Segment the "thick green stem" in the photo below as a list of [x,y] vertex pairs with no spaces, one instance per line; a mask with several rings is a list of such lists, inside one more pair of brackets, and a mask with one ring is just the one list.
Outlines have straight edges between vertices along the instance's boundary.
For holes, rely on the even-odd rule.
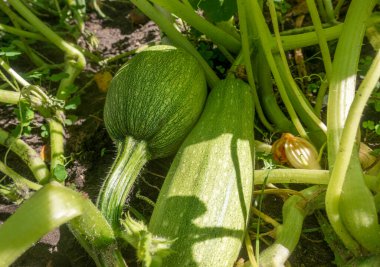
[[341,7],[342,7],[345,1],[346,0],[338,0],[338,2],[334,10],[334,14],[336,19],[338,19],[340,14]]
[[7,90],[1,90],[0,88],[0,102],[10,104],[14,104],[14,105],[18,104],[20,99],[21,99],[21,94],[18,92],[11,91]]
[[45,41],[46,41],[46,37],[45,39],[42,35],[32,32],[26,31],[13,27],[2,24],[0,24],[0,31],[2,31],[16,35],[22,37],[24,37],[36,40]]
[[315,3],[313,0],[306,0],[313,23],[318,38],[323,60],[327,78],[328,79],[328,81],[331,76],[332,69],[332,65],[330,53],[329,48],[327,43],[327,39],[324,33],[322,26]]
[[163,16],[146,0],[131,0],[132,3],[137,7],[146,15],[156,23],[160,28],[170,39],[174,44],[186,50],[197,59],[200,64],[204,70],[206,75],[207,81],[211,88],[214,87],[219,80],[215,73],[208,64],[186,38],[182,36],[180,32],[176,29],[174,27],[170,21],[169,21]]
[[[358,153],[353,150],[357,132],[359,126],[362,113],[367,102],[380,77],[380,52],[378,52],[365,78],[361,84],[357,92],[348,114],[341,136],[339,148],[337,152],[334,167],[331,171],[331,176],[326,197],[326,202],[328,214],[334,228],[345,244],[348,242],[343,234],[343,239],[339,233],[343,232],[341,229],[341,223],[339,219],[339,202],[345,181],[348,168],[351,161],[352,153]],[[360,179],[360,177],[350,178],[353,179]]]
[[0,144],[5,146],[9,148],[13,152],[19,156],[28,166],[34,175],[34,176],[39,183],[45,183],[48,181],[50,174],[48,169],[44,161],[40,157],[35,150],[28,145],[23,141],[21,139],[15,138],[5,131],[0,128]]
[[251,60],[250,37],[247,23],[246,12],[245,2],[241,0],[237,0],[240,28],[242,43],[242,52],[243,60],[246,70],[249,84],[252,89],[253,100],[258,116],[260,120],[263,124],[269,131],[274,132],[275,129],[273,127],[268,121],[265,116],[260,104],[258,96],[255,82],[253,74],[253,70]]
[[170,12],[177,15],[195,28],[209,37],[215,44],[220,45],[224,47],[235,54],[239,52],[241,47],[239,40],[230,35],[224,31],[215,26],[200,16],[190,7],[184,4],[179,1],[167,0],[151,0],[152,2],[161,6],[168,10]]
[[68,74],[67,78],[61,80],[61,81],[58,88],[57,94],[57,98],[62,100],[66,100],[73,94],[72,90],[67,90],[68,87],[73,85],[76,78],[80,73],[82,70],[82,68],[78,68],[76,63],[75,60],[67,59],[66,59],[64,71],[67,75]]
[[16,185],[24,185],[28,187],[28,188],[36,191],[40,189],[42,186],[38,184],[32,182],[22,176],[16,172],[6,165],[1,161],[0,162],[0,172],[8,176],[13,180]]
[[114,230],[120,230],[120,220],[123,210],[124,205],[135,181],[143,167],[150,157],[147,148],[147,144],[143,141],[137,141],[128,135],[124,141],[117,143],[118,147],[118,153],[109,173],[104,181],[97,200],[97,205]]
[[19,83],[23,86],[26,87],[26,86],[30,86],[30,83],[28,82],[23,78],[15,71],[0,57],[0,66],[14,78]]
[[122,256],[120,251],[117,247],[117,243],[115,239],[115,234],[105,218],[92,202],[87,198],[82,205],[84,211],[82,215],[71,220],[68,225],[71,231],[79,242],[82,245],[97,264],[97,266],[108,267],[108,266],[123,267],[127,266]]
[[9,8],[5,1],[0,1],[0,10],[4,12],[10,19],[14,25],[19,25],[32,32],[33,32],[37,30],[30,24],[26,21],[20,17]]
[[72,197],[71,190],[54,184],[49,184],[35,193],[32,197],[24,202],[11,217],[6,220],[0,227],[0,266],[8,266],[44,235],[57,227],[83,213],[82,205],[83,197],[77,193]]
[[[50,138],[51,159],[50,168],[50,169],[53,175],[54,171],[57,166],[65,166],[64,149],[64,130],[62,122],[55,117],[48,119]],[[58,110],[57,115],[58,117],[60,113]]]
[[271,68],[273,75],[275,79],[282,99],[291,119],[297,130],[301,136],[307,136],[306,132],[301,123],[286,92],[284,84],[281,78],[280,72],[278,70],[269,46],[267,45],[271,43],[271,39],[268,27],[263,16],[259,5],[256,0],[248,1],[250,11],[252,9],[254,13],[253,16],[250,16],[252,25],[257,28],[257,32],[265,55],[268,63]]
[[[357,255],[360,253],[357,242],[353,239],[343,224],[339,212],[339,201],[346,173],[341,171],[347,169],[345,166],[350,161],[344,162],[337,155],[343,152],[346,156],[352,154],[352,147],[347,147],[348,143],[344,146],[340,146],[341,139],[343,130],[348,131],[347,135],[351,138],[357,134],[357,127],[345,128],[346,118],[354,98],[356,86],[356,78],[357,68],[361,50],[361,46],[366,28],[366,21],[370,16],[373,9],[376,3],[374,0],[353,0],[350,5],[346,17],[343,30],[337,46],[334,59],[330,85],[327,115],[328,137],[328,159],[330,172],[333,176],[329,183],[326,196],[326,209],[328,217],[332,226],[347,248]],[[339,160],[337,165],[335,160]],[[356,115],[360,116],[361,112]]]
[[330,84],[328,108],[327,115],[329,164],[332,168],[334,164],[337,151],[338,151],[339,143],[346,118],[354,96],[356,87],[356,76],[363,38],[365,32],[367,19],[369,18],[376,1],[372,0],[365,0],[363,1],[357,0],[351,2],[346,18],[341,36],[338,43],[334,57],[333,67]]
[[282,209],[283,219],[282,225],[278,226],[276,230],[276,240],[273,245],[264,250],[260,255],[260,262],[261,266],[283,266],[295,248],[299,241],[302,231],[303,223],[306,216],[312,213],[316,209],[324,207],[324,193],[325,187],[323,186],[316,185],[301,191],[301,195],[294,195],[285,201]]
[[[325,141],[322,134],[326,132],[326,127],[316,115],[313,110],[311,106],[307,100],[304,95],[300,90],[294,80],[291,72],[288,65],[285,53],[282,47],[278,25],[276,12],[275,7],[273,0],[268,1],[268,2],[272,20],[273,22],[273,27],[278,47],[279,47],[279,55],[275,55],[275,58],[278,58],[277,62],[279,71],[281,76],[284,81],[288,96],[295,102],[295,109],[297,113],[300,117],[303,123],[307,125],[312,134],[318,131],[320,132],[311,139],[316,143],[319,148]],[[300,135],[308,139],[308,134],[300,132]]]
[[323,2],[323,0],[316,0],[318,6],[319,12],[320,15],[323,21],[327,21],[327,15]]
[[[283,48],[285,51],[303,47],[310,46],[318,44],[318,34],[314,31],[309,32],[281,36],[281,41]],[[339,24],[337,25],[322,29],[327,41],[330,41],[339,38],[340,35],[343,28],[343,24]],[[276,43],[272,41],[272,51],[277,52],[279,48],[278,48]]]
[[260,99],[260,102],[266,115],[270,121],[274,124],[276,131],[283,132],[288,132],[296,134],[296,130],[294,126],[290,120],[285,115],[280,107],[273,89],[273,85],[271,71],[264,54],[261,45],[260,45],[256,54],[255,63],[255,71],[258,83],[258,91]]
[[255,177],[254,184],[273,183],[287,183],[308,184],[328,184],[329,180],[329,174],[327,170],[317,170],[295,169],[275,169],[271,170],[255,170],[254,173]]
[[[330,0],[323,0],[324,5],[326,12],[327,18],[327,22],[333,22],[335,21],[335,17],[332,1]],[[309,4],[308,5],[309,7]]]
[[[318,38],[324,64],[327,79],[323,81],[319,89],[317,97],[316,104],[314,109],[318,115],[322,107],[322,102],[327,91],[328,85],[328,81],[330,81],[332,69],[332,64],[331,57],[327,41],[327,38],[323,30],[315,2],[312,0],[306,0],[309,10],[315,29]],[[333,12],[332,7],[330,7],[330,13]]]
[[126,266],[123,260],[119,257],[120,253],[116,245],[116,240],[113,231],[104,218],[88,198],[81,194],[59,184],[55,182],[46,185],[35,193],[31,198],[27,200],[17,209],[15,213],[0,226],[0,266],[8,266],[47,233],[65,223],[71,220],[70,225],[71,230],[91,249],[90,253],[98,267],[105,267],[112,266],[119,267]]
[[17,46],[20,50],[24,52],[35,65],[40,68],[47,68],[48,66],[48,64],[36,53],[35,52],[29,45],[19,40],[13,40],[12,43],[13,45]]

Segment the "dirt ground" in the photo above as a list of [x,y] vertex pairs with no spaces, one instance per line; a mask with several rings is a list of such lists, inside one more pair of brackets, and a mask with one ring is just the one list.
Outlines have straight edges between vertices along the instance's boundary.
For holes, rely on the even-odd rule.
[[[73,160],[69,166],[69,176],[68,183],[74,184],[78,189],[87,193],[94,200],[115,155],[114,146],[107,133],[102,121],[102,110],[105,97],[94,84],[82,94],[82,103],[75,113],[79,118],[75,124],[66,128],[66,153],[73,156]],[[85,27],[94,34],[99,41],[98,51],[102,56],[107,57],[137,48],[143,44],[160,40],[160,33],[157,27],[151,22],[144,19],[136,21],[130,14],[132,7],[115,2],[108,2],[113,4],[109,6],[104,6],[103,10],[110,18],[102,19],[95,13],[90,13]],[[90,267],[95,265],[76,241],[66,226],[62,226],[47,235],[15,262],[12,266],[17,267],[38,267],[42,266],[57,267]],[[290,260],[292,266],[334,266],[333,262],[334,256],[318,231],[303,235],[300,242]],[[161,184],[163,179],[158,176],[150,174],[150,170],[164,176],[171,159],[166,159],[150,163],[146,168],[143,177],[155,186]],[[0,106],[0,127],[4,129],[10,129],[15,126],[16,122],[12,116],[12,108]],[[153,201],[158,191],[154,186],[148,186],[141,178],[132,195],[148,195]],[[18,206],[0,199],[0,222],[6,220],[15,210]],[[153,208],[140,198],[136,197],[129,200],[142,214],[149,215]],[[279,216],[282,204],[280,200],[274,198],[267,202],[265,209],[275,211]],[[39,151],[44,142],[37,134],[25,140]],[[125,249],[128,266],[137,266],[133,252],[129,247]],[[28,170],[20,165],[17,159],[10,154],[9,162],[10,166],[15,166],[27,174]],[[315,218],[311,216],[305,222],[307,228],[318,228]],[[88,66],[88,72],[96,70],[97,66]],[[4,152],[3,148],[0,152]]]

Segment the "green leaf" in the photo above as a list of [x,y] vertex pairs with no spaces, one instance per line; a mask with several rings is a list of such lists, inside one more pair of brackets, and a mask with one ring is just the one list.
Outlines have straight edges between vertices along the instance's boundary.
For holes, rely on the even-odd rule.
[[11,134],[12,136],[17,138],[21,135],[22,129],[20,124],[18,124],[11,132]]
[[22,53],[18,51],[0,51],[0,56],[10,57],[14,57],[19,55]]
[[80,105],[81,101],[81,100],[80,96],[76,96],[72,98],[67,102],[67,103],[65,107],[66,110],[74,110]]
[[66,86],[64,90],[64,91],[66,95],[70,95],[77,91],[78,89],[78,87],[73,84],[69,84],[71,85]]
[[376,111],[379,112],[380,112],[380,101],[376,101],[374,105]]
[[377,135],[380,135],[380,124],[377,124],[375,127],[375,131]]
[[67,177],[67,172],[65,168],[66,167],[60,164],[59,164],[54,168],[53,173],[53,175],[57,181],[63,182]]
[[216,22],[225,21],[229,20],[237,11],[237,5],[236,0],[189,0],[190,4],[192,5],[194,9],[202,9],[204,12],[205,17],[212,22]]
[[65,120],[65,125],[68,125],[69,126],[73,124],[78,118],[78,116],[74,115],[68,115]]
[[373,130],[375,129],[375,125],[374,121],[368,120],[369,121],[364,121],[362,124],[363,128],[370,129],[368,130]]
[[19,107],[15,109],[15,112],[18,119],[23,125],[28,125],[34,118],[34,112],[29,105],[29,104],[22,101],[20,102],[19,103]]
[[10,46],[6,47],[0,47],[0,56],[4,56],[9,58],[16,57],[21,54],[22,54],[20,50],[19,52],[18,50],[19,49],[12,44]]
[[50,135],[49,134],[48,126],[45,124],[41,126],[41,137],[46,138]]
[[104,156],[106,152],[106,148],[103,147],[100,152],[100,157],[103,157]]

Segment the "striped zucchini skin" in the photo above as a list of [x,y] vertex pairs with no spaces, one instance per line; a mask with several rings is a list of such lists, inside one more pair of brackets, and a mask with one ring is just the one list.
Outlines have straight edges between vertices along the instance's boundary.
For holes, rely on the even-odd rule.
[[253,178],[253,104],[249,86],[240,80],[234,78],[221,81],[211,92],[207,101],[205,109],[196,125],[187,137],[177,153],[161,190],[149,224],[149,229],[153,234],[170,239],[175,241],[172,248],[175,252],[163,259],[163,266],[170,267],[178,266],[227,267],[232,266],[238,255],[246,228],[252,194]]
[[175,152],[198,118],[203,108],[207,92],[206,80],[202,69],[194,58],[182,49],[164,45],[157,45],[144,50],[134,57],[119,70],[111,82],[107,95],[104,110],[104,119],[107,130],[111,137],[117,140],[123,141],[127,135],[132,137],[136,140],[146,141],[152,158],[165,157]]

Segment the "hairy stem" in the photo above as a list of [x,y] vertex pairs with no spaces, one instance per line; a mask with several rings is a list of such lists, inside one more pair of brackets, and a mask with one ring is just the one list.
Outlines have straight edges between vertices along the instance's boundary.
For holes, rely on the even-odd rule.
[[131,137],[127,136],[123,142],[118,143],[118,154],[101,188],[97,201],[97,205],[112,227],[113,229],[118,230],[120,227],[120,220],[126,200],[138,175],[145,164],[149,159],[149,155],[146,143],[142,141],[136,141]]

